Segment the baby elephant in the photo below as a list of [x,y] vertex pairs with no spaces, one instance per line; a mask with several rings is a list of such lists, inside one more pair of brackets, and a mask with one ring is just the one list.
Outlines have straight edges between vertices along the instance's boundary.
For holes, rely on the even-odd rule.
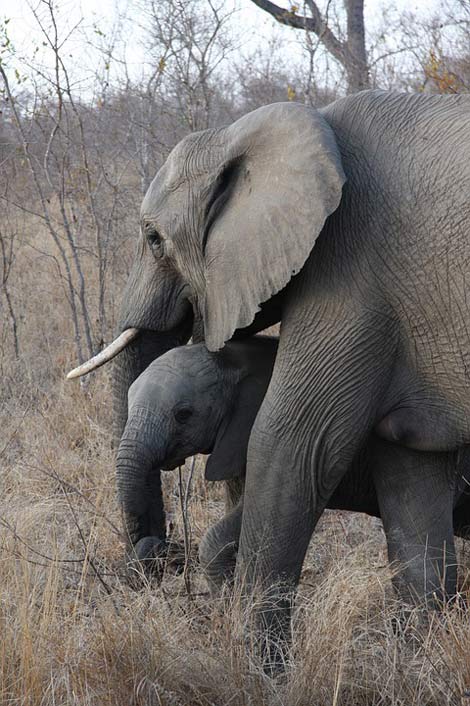
[[[154,501],[152,490],[152,468],[171,470],[182,464],[187,457],[197,453],[211,454],[206,466],[206,479],[219,480],[244,476],[248,441],[253,423],[268,386],[277,350],[277,339],[259,336],[240,342],[233,342],[217,353],[209,353],[204,345],[198,344],[176,348],[157,359],[143,372],[130,388],[128,399],[128,420],[120,443],[117,460],[117,477],[119,497],[124,513],[127,533],[133,556],[141,560],[150,560],[160,554],[160,541],[152,531],[151,506]],[[222,547],[238,538],[241,513],[238,509],[221,522],[219,534]],[[222,534],[222,524],[230,537],[230,542]],[[146,568],[155,569],[151,561],[145,561]],[[217,563],[221,565],[221,554]]]
[[[126,517],[129,540],[138,559],[151,561],[159,552],[159,539],[152,534],[150,505],[154,502],[152,494],[152,468],[171,470],[183,463],[185,458],[197,453],[210,454],[206,467],[206,479],[217,480],[244,477],[248,442],[253,424],[269,383],[277,351],[277,338],[258,336],[239,342],[230,342],[219,353],[210,353],[202,343],[173,349],[153,362],[130,387],[128,421],[120,444],[117,462],[117,474],[120,499]],[[367,446],[344,477],[328,503],[327,508],[359,511],[383,517],[391,558],[401,559],[393,529],[393,504],[379,507],[374,481],[385,475],[393,476],[393,468],[389,467],[387,449],[390,443],[373,435]],[[200,560],[211,586],[216,588],[233,574],[242,519],[243,501],[241,496],[234,507],[217,523],[206,532],[199,549]],[[450,454],[435,454],[437,471],[456,473],[453,520],[455,533],[466,536],[470,515],[470,503],[464,491],[468,487],[469,455],[466,451],[459,456]],[[403,579],[405,590],[407,580],[405,567]],[[419,518],[412,518],[413,522],[419,525]]]

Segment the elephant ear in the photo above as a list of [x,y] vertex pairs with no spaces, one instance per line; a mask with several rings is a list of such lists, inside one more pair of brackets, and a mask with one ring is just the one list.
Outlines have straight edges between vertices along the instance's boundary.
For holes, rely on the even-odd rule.
[[227,157],[219,168],[212,189],[206,217],[205,246],[206,286],[204,309],[205,340],[209,351],[219,350],[236,330],[250,325],[263,302],[281,290],[304,265],[327,218],[338,207],[345,178],[334,134],[325,120],[316,110],[298,103],[280,103],[263,107],[241,118],[218,135],[218,145],[221,138]]
[[212,452],[207,461],[205,471],[205,479],[211,481],[224,480],[245,475],[248,443],[253,425],[266,390],[265,386],[249,377],[239,382],[239,389],[236,401],[222,422]]

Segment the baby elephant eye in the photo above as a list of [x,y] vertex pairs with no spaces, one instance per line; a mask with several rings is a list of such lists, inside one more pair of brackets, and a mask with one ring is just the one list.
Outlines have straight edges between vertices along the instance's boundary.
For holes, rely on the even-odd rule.
[[191,407],[187,406],[186,407],[182,407],[174,411],[174,416],[177,422],[182,423],[186,422],[192,415],[193,414],[193,410]]

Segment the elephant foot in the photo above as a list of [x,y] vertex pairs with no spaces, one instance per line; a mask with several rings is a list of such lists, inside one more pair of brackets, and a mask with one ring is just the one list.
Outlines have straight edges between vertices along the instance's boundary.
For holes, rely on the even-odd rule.
[[165,572],[170,572],[178,574],[183,571],[185,563],[185,551],[183,545],[175,541],[152,536],[148,536],[140,539],[127,553],[126,561],[130,579],[135,587],[146,583],[150,580],[155,580],[160,583]]

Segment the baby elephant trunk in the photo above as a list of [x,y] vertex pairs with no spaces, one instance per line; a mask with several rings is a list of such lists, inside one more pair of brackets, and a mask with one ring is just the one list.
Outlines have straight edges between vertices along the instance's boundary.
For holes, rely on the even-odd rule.
[[156,447],[158,443],[155,433],[145,436],[143,432],[145,426],[141,420],[136,422],[129,420],[124,431],[119,447],[116,465],[118,495],[124,518],[124,526],[129,546],[136,548],[140,540],[150,537],[154,537],[164,541],[166,536],[165,516],[160,487],[159,467],[161,455]]

